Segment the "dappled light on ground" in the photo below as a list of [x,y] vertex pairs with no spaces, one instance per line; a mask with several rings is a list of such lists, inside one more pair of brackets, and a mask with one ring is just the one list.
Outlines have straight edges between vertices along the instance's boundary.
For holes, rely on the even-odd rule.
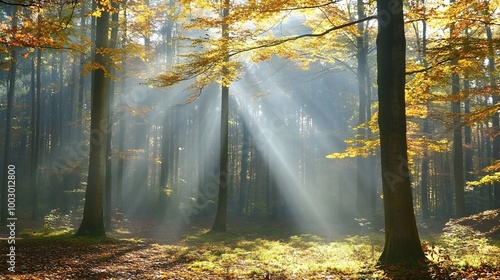
[[[485,236],[485,232],[468,230],[462,225],[467,219],[449,221],[443,233],[435,232],[431,235],[423,237],[423,247],[430,262],[428,267],[408,268],[401,266],[379,268],[376,264],[383,248],[383,234],[379,231],[356,236],[356,228],[344,228],[344,234],[331,235],[307,233],[284,223],[272,223],[264,221],[240,222],[232,221],[237,226],[224,233],[209,233],[209,227],[202,222],[195,221],[195,225],[178,229],[152,222],[129,220],[119,222],[108,238],[93,239],[73,237],[69,230],[26,230],[19,241],[18,266],[15,274],[4,275],[2,279],[498,279],[500,275],[500,241]],[[471,216],[468,220],[477,220],[477,227],[484,220]]]

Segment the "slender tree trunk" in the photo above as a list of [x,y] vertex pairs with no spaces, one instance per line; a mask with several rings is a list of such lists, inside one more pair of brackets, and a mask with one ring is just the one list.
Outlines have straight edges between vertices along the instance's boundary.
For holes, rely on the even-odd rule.
[[246,199],[247,190],[247,186],[248,158],[250,149],[249,142],[249,133],[247,125],[242,118],[242,147],[241,166],[239,182],[239,191],[238,202],[239,200],[238,209],[238,215],[242,216],[244,212]]
[[[470,124],[466,124],[464,127],[464,136],[465,152],[464,156],[465,178],[466,181],[474,181],[475,179],[474,173],[473,158],[473,153],[472,132],[472,128]],[[470,114],[470,103],[468,97],[464,102],[464,114]],[[470,86],[470,82],[467,78],[464,81],[464,90],[468,96],[469,95]]]
[[34,125],[35,127],[34,142],[34,152],[32,161],[33,173],[31,174],[32,178],[32,196],[31,200],[32,204],[32,219],[36,219],[38,214],[38,165],[40,161],[40,147],[41,125],[41,118],[42,120],[41,111],[41,67],[42,61],[41,50],[37,48],[37,60],[35,73],[36,79],[36,98],[36,106],[35,110],[36,114],[35,117],[36,121]]
[[[461,101],[456,99],[460,90],[459,79],[459,75],[453,71],[451,79],[451,94],[455,99],[451,102],[451,110],[454,115],[453,120],[453,167],[455,198],[455,214],[457,217],[461,217],[465,216],[465,188],[464,175],[463,152],[462,126],[460,114],[461,112]],[[454,52],[456,57],[452,59],[452,65],[458,66],[458,53]],[[453,25],[450,29],[450,38],[452,38],[454,30]],[[450,4],[456,1],[454,0],[450,0]]]
[[[12,164],[10,156],[11,142],[12,120],[12,114],[14,106],[15,90],[15,86],[17,66],[17,51],[16,47],[12,47],[10,54],[11,60],[8,74],[9,80],[7,95],[6,122],[4,138],[4,148],[2,186],[1,193],[2,204],[0,220],[2,221],[6,221],[8,216],[8,201],[7,197],[8,191],[8,166]],[[13,7],[12,23],[12,27],[15,33],[16,32],[18,19],[17,14],[17,7]]]
[[[496,84],[496,77],[495,73],[496,69],[495,64],[495,50],[493,44],[493,38],[491,28],[488,24],[486,27],[487,38],[489,46],[489,50],[488,65],[490,73],[490,82],[491,92],[496,92],[498,88]],[[498,111],[491,117],[493,134],[492,140],[493,144],[492,153],[492,159],[495,161],[500,159],[500,117]],[[500,183],[497,182],[493,184],[494,200],[493,207],[500,208]],[[500,99],[497,95],[492,95],[492,102],[495,106],[499,103]]]
[[[460,117],[458,116],[461,112],[461,101],[452,101],[452,113],[456,115],[453,118],[453,170],[454,178],[455,200],[455,213],[457,217],[461,217],[465,216],[465,190],[463,156],[462,126]],[[452,96],[457,96],[460,90],[459,83],[459,77],[457,73],[452,73]],[[458,59],[453,59],[453,64],[458,65]]]
[[[358,33],[356,40],[357,50],[357,68],[358,90],[359,99],[358,122],[359,126],[364,125],[367,120],[366,110],[367,102],[366,86],[367,72],[367,52],[364,32],[365,34],[364,22],[360,22],[357,27]],[[367,217],[369,208],[368,210],[369,203],[368,196],[369,194],[367,188],[368,183],[366,171],[368,171],[367,160],[359,155],[356,159],[357,185],[356,191],[357,195],[357,217]],[[358,19],[365,18],[364,3],[362,0],[357,0],[357,15]],[[362,127],[359,127],[357,131],[357,138],[360,142],[366,139],[366,128]],[[359,145],[363,145],[361,142]]]
[[[108,125],[106,131],[106,173],[105,196],[105,226],[107,230],[111,229],[112,207],[112,190],[113,184],[112,175],[112,142],[113,120],[114,92],[115,84],[114,80],[108,77],[107,80],[109,92],[108,97],[106,115]],[[115,49],[117,44],[118,36],[118,17],[119,13],[116,10],[111,16],[111,21],[112,25],[109,46],[110,49]],[[111,5],[117,10],[119,9],[119,5],[114,0]],[[115,75],[115,69],[109,69],[109,71]]]
[[[80,236],[105,236],[105,232],[103,216],[103,188],[105,183],[106,171],[106,129],[108,129],[106,122],[106,112],[108,97],[108,84],[106,80],[104,69],[100,68],[92,71],[92,91],[91,122],[90,149],[89,168],[87,186],[85,194],[85,201],[83,219],[77,233]],[[96,33],[94,58],[96,63],[104,67],[108,66],[108,60],[107,55],[99,51],[108,46],[109,12],[105,10],[101,12],[101,16],[97,18]]]
[[[220,137],[219,186],[217,209],[215,220],[211,231],[226,231],[227,210],[228,180],[228,141],[229,123],[228,125],[229,117],[229,86],[227,85],[226,76],[228,70],[224,68],[222,71],[223,79],[221,94],[221,126]],[[227,22],[227,18],[229,14],[229,8],[230,4],[229,0],[224,0],[223,7],[223,14],[222,35],[223,39],[229,40],[229,34]],[[229,62],[229,56],[226,56],[225,62]]]
[[[376,165],[377,167],[376,155],[368,155],[366,175],[367,181],[366,187],[367,187],[368,200],[369,210],[372,214],[372,218],[375,215],[377,207],[377,192],[378,182],[373,178],[376,178]],[[371,118],[372,114],[371,106],[372,102],[372,94],[373,90],[371,76],[367,62],[366,69],[366,90],[367,96],[366,109],[366,113],[367,119]],[[366,130],[366,135],[367,139],[371,139],[372,133],[368,127]],[[365,32],[365,44],[367,47],[368,41],[368,32]]]
[[[83,140],[84,123],[83,106],[85,82],[86,78],[84,74],[85,68],[86,56],[83,54],[81,54],[79,60],[80,75],[79,79],[78,94],[77,108],[76,111],[78,123],[77,128],[77,143]],[[85,13],[87,12],[87,1],[81,1],[80,19],[80,23],[82,30],[81,36],[85,36],[84,30],[88,29],[87,28]],[[77,171],[75,175],[77,178],[78,182],[80,182],[80,176]]]
[[167,108],[168,104],[169,103],[165,102],[164,109],[163,124],[162,128],[161,151],[161,156],[160,175],[159,184],[158,207],[159,207],[158,218],[162,221],[165,217],[165,212],[167,205],[168,198],[167,193],[169,173],[169,158],[170,136],[169,128],[170,122],[170,118],[171,114]]
[[122,113],[119,121],[118,134],[117,139],[118,137],[118,152],[120,155],[118,159],[117,166],[117,170],[116,195],[115,193],[116,199],[117,211],[122,212],[123,210],[123,190],[124,168],[124,163],[125,161],[124,156],[124,152],[125,132],[126,128],[125,123],[125,118],[126,114]]
[[[126,129],[125,120],[127,115],[125,106],[124,102],[120,104],[120,112],[118,132],[118,153],[121,155],[118,157],[117,168],[116,197],[117,211],[123,212],[123,190],[124,168],[124,164],[125,160],[124,156],[125,152],[125,133]],[[128,1],[124,0],[122,4],[123,10],[123,15],[124,27],[122,31],[122,35],[121,42],[123,48],[127,45],[127,2]],[[121,75],[120,91],[123,99],[125,95],[126,89],[126,81],[127,69],[126,58],[121,63],[122,72]]]
[[34,58],[32,58],[31,63],[31,82],[30,86],[31,102],[31,140],[30,147],[31,145],[30,156],[30,176],[31,194],[32,214],[32,218],[35,219],[36,217],[37,210],[34,206],[36,205],[36,200],[39,200],[36,196],[37,191],[36,191],[38,183],[37,180],[38,159],[36,158],[37,154],[37,141],[36,143],[37,135],[37,108],[36,75],[36,69]]
[[[169,160],[170,154],[170,144],[173,140],[170,136],[173,134],[168,130],[173,129],[169,126],[171,125],[172,114],[168,99],[166,99],[163,106],[164,110],[162,131],[161,148],[161,159],[160,172],[159,187],[158,204],[159,208],[158,217],[161,221],[166,218],[166,213],[168,198],[166,191],[168,187],[169,173],[169,164],[172,162]],[[172,40],[173,24],[173,19],[167,19],[165,31],[166,43],[166,62],[169,67],[172,66],[173,58],[173,44]],[[172,0],[170,0],[170,9],[173,5]]]
[[[422,161],[421,170],[421,203],[422,217],[427,220],[430,216],[429,205],[429,153],[425,143],[424,150]],[[423,63],[424,67],[427,67],[427,62],[426,58],[427,54],[427,24],[425,18],[422,22],[422,39],[421,60]],[[422,133],[426,139],[430,138],[430,130],[429,117],[430,116],[426,115],[423,121]],[[426,94],[428,94],[429,86],[425,84],[426,90]],[[426,105],[427,112],[430,110],[428,102]],[[425,5],[425,0],[422,0],[422,4]]]
[[[427,220],[430,216],[429,205],[429,190],[428,186],[429,180],[429,153],[426,146],[424,148],[424,152],[421,165],[421,203],[422,217]],[[429,120],[427,116],[426,116],[423,122],[423,133],[427,138],[429,134]]]
[[377,0],[378,23],[377,50],[379,117],[381,156],[385,221],[385,244],[383,252],[379,259],[380,263],[385,265],[397,263],[423,264],[426,259],[421,247],[414,214],[408,165],[406,130],[405,99],[405,59],[406,43],[404,31],[403,10],[402,0],[395,1],[387,0]]

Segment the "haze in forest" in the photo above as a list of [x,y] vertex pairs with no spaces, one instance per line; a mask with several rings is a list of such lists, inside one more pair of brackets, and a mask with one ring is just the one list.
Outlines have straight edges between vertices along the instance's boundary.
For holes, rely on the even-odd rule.
[[40,225],[55,217],[66,220],[78,235],[104,236],[123,221],[147,221],[172,228],[185,229],[214,221],[213,232],[230,230],[234,221],[285,224],[304,232],[334,235],[351,231],[383,233],[386,243],[379,261],[389,264],[404,261],[423,263],[426,259],[416,226],[429,221],[445,221],[500,207],[500,152],[498,76],[498,1],[451,1],[444,4],[431,1],[396,3],[388,0],[366,3],[359,1],[207,1],[140,0],[117,3],[60,2],[20,4],[0,1],[0,112],[2,189],[1,218],[7,220],[9,189],[6,179],[15,165],[17,184],[15,194],[19,216]]

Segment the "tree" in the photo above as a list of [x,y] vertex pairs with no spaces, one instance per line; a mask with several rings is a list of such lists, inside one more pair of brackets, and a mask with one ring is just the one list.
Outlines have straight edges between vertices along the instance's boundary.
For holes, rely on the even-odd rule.
[[[115,83],[113,79],[107,79],[108,87],[108,96],[106,112],[106,117],[108,125],[106,132],[106,171],[105,194],[105,206],[104,217],[106,229],[111,229],[112,203],[112,186],[113,182],[112,177],[112,139],[114,104],[114,93]],[[116,11],[111,16],[112,27],[109,42],[109,49],[112,50],[116,48],[118,37],[118,13],[119,7],[117,3],[113,1],[113,7]],[[115,69],[112,69],[113,75],[115,74]]]
[[[495,75],[496,70],[495,61],[495,50],[491,27],[489,21],[486,26],[486,30],[488,45],[488,69],[490,73],[490,89],[493,93],[498,88]],[[492,155],[492,161],[500,161],[500,117],[498,111],[495,111],[491,119],[492,123],[493,135],[492,140],[493,144]],[[500,207],[500,182],[496,181],[493,186],[493,190],[495,198],[494,207]],[[492,103],[496,106],[498,106],[500,99],[498,95],[493,94],[492,99]]]
[[[386,215],[386,246],[379,262],[386,264],[403,262],[422,263],[425,259],[420,243],[413,211],[412,199],[407,162],[408,158],[407,151],[405,105],[405,42],[402,7],[402,1],[396,2],[385,0],[379,0],[378,5],[379,15],[379,34],[377,40],[378,50],[379,120],[381,143],[382,171],[384,188],[384,207]],[[214,81],[214,72],[222,77],[222,85],[228,85],[236,76],[233,72],[238,68],[232,69],[231,77],[226,79],[225,72],[228,66],[227,41],[221,40],[210,49],[202,53],[190,56],[188,62],[177,66],[169,73],[150,80],[151,83],[160,86],[168,86],[188,79],[197,78],[198,82],[206,82],[210,76]],[[233,46],[229,56],[234,57],[244,52],[264,50],[260,53],[261,60],[269,59],[275,47],[282,51],[281,55],[296,58],[285,45],[303,38],[311,38],[320,40],[333,31],[348,27],[367,20],[374,17],[367,17],[359,20],[328,27],[310,34],[305,34],[283,38],[261,39],[246,44]],[[221,148],[221,170],[224,170],[223,163],[222,143]],[[233,41],[244,42],[242,35]],[[291,5],[289,9],[294,10],[301,9]],[[228,120],[221,120],[222,127]],[[224,133],[221,137],[221,143],[224,139]],[[215,229],[220,225],[213,224]],[[272,9],[279,11],[281,7]],[[205,38],[197,41],[204,42]]]
[[385,221],[385,243],[383,252],[379,259],[380,263],[384,265],[399,263],[421,264],[425,262],[425,256],[421,247],[414,214],[408,165],[405,105],[405,76],[406,42],[404,30],[403,9],[403,0],[394,1],[386,0],[377,0],[378,24],[377,47],[377,55],[379,114],[380,144]]
[[[465,195],[464,190],[465,186],[464,177],[463,152],[462,129],[461,121],[459,116],[461,112],[461,100],[455,100],[451,102],[451,110],[454,115],[453,120],[453,167],[455,198],[455,213],[457,217],[461,217],[465,216]],[[453,69],[451,80],[451,95],[456,96],[459,94],[460,88],[459,84],[460,80],[457,69]],[[452,59],[452,63],[455,67],[458,66],[458,50],[453,50],[454,56]],[[450,36],[453,36],[455,27],[453,25],[450,29]],[[456,1],[452,0],[450,4],[454,3]]]
[[41,114],[41,75],[42,53],[41,49],[37,49],[36,69],[33,70],[36,77],[36,88],[37,89],[33,88],[32,107],[33,105],[32,111],[34,123],[33,121],[32,126],[33,128],[32,133],[33,131],[32,149],[33,149],[31,161],[31,179],[30,183],[32,184],[32,218],[36,220],[38,213],[38,184],[39,186],[38,177],[38,167],[40,155]]
[[[358,125],[357,137],[360,141],[358,145],[363,146],[362,141],[365,140],[367,135],[365,125],[367,119],[366,110],[368,97],[366,88],[367,86],[368,64],[367,60],[368,50],[366,39],[366,34],[367,32],[364,27],[365,23],[361,21],[358,25],[358,32],[356,40],[357,55],[356,53],[357,65],[358,86],[359,100]],[[358,217],[366,217],[370,210],[368,206],[369,198],[368,200],[369,192],[368,185],[371,178],[367,178],[366,171],[370,168],[366,159],[360,156],[356,157],[357,179],[357,199]],[[365,10],[363,0],[357,0],[357,18],[362,19],[366,17],[364,10]]]
[[[228,69],[223,65],[221,76],[222,74],[221,103],[221,125],[220,136],[219,179],[219,190],[216,217],[211,231],[226,231],[227,202],[228,182],[228,159],[229,145],[228,141],[229,135],[229,85],[230,81],[228,78]],[[229,10],[229,0],[224,0],[222,11],[222,37],[228,44],[229,38],[228,22]],[[224,59],[225,63],[229,62],[229,55],[226,49],[226,56]]]
[[[8,167],[11,163],[10,151],[11,147],[10,146],[12,126],[12,114],[14,106],[16,74],[17,66],[17,51],[16,47],[12,47],[10,51],[10,63],[8,75],[9,79],[9,83],[7,93],[7,108],[4,141],[3,176],[1,192],[2,204],[0,220],[6,222],[8,209],[8,202],[7,197],[9,180],[7,180],[8,174]],[[12,13],[12,29],[15,35],[17,32],[17,24],[18,19],[17,12],[17,7],[11,7]]]
[[108,88],[109,84],[106,80],[108,59],[105,49],[108,45],[109,15],[108,7],[104,5],[106,3],[98,1],[98,7],[100,14],[96,21],[96,32],[94,54],[95,63],[99,66],[92,73],[91,129],[90,142],[89,167],[83,218],[77,233],[78,236],[105,236],[105,232],[103,214],[103,192],[106,175],[106,161],[105,157],[106,153],[106,129],[108,129],[106,122],[106,114],[108,98]]

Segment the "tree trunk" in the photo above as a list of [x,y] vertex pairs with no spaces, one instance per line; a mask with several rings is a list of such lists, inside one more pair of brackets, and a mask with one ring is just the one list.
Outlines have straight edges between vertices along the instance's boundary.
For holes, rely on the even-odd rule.
[[[429,154],[427,146],[424,141],[424,149],[422,161],[421,166],[421,185],[420,183],[421,191],[421,205],[422,215],[423,219],[427,219],[430,217],[429,200]],[[426,68],[428,66],[426,58],[427,54],[427,24],[425,18],[422,22],[422,32],[421,61]],[[428,114],[424,117],[423,123],[422,132],[426,140],[430,137],[430,122]],[[429,85],[425,85],[426,89],[426,94],[430,87]],[[427,112],[430,110],[428,102],[426,105]],[[422,0],[422,4],[425,5],[425,0]]]
[[[170,132],[172,121],[172,113],[169,107],[170,105],[167,98],[165,101],[162,130],[161,145],[161,154],[160,175],[159,184],[158,207],[159,205],[158,219],[162,220],[166,218],[166,213],[168,198],[167,191],[169,176],[169,165],[171,162],[169,158],[171,154],[170,144],[173,140]],[[173,43],[172,39],[173,27],[173,19],[167,19],[165,31],[166,45],[166,62],[168,67],[172,67],[173,57]],[[169,6],[171,9],[173,5],[172,0],[170,0]]]
[[[105,183],[106,171],[106,131],[108,128],[106,122],[106,115],[108,88],[104,69],[100,68],[92,72],[91,130],[90,137],[90,149],[89,168],[87,186],[85,194],[85,201],[83,217],[81,224],[77,232],[78,236],[105,236],[105,232],[103,216],[103,188]],[[108,46],[109,14],[105,9],[97,19],[94,55],[95,62],[103,67],[107,67],[107,55],[99,51]]]
[[[471,125],[467,123],[464,127],[464,138],[465,150],[464,157],[465,179],[467,181],[474,181],[475,179],[474,173],[473,156],[472,130]],[[467,97],[464,103],[464,114],[470,114],[470,103]],[[468,96],[469,95],[470,83],[468,79],[464,79],[464,90]]]
[[248,181],[247,183],[248,161],[250,148],[249,143],[249,132],[245,121],[241,116],[242,124],[242,145],[241,166],[239,184],[238,215],[242,216],[244,212],[247,193],[247,187]]
[[406,42],[404,33],[403,6],[402,0],[395,1],[385,0],[377,0],[378,22],[377,51],[379,114],[379,122],[383,187],[385,222],[385,243],[384,250],[379,259],[380,263],[384,265],[399,263],[421,264],[426,260],[420,244],[413,207],[410,180],[407,162],[407,150],[405,100],[405,60]]
[[[491,28],[488,24],[486,27],[487,38],[489,47],[489,55],[488,59],[489,63],[488,65],[490,73],[490,86],[492,92],[496,92],[498,88],[496,84],[495,65],[495,50],[493,44],[493,40]],[[492,153],[492,159],[495,161],[500,159],[500,117],[498,111],[492,116],[492,130],[494,135],[492,140],[493,144]],[[500,208],[500,183],[497,182],[493,184],[494,200],[493,204],[494,208]],[[498,95],[492,95],[492,104],[497,105],[500,100]]]
[[[123,186],[125,159],[125,134],[126,128],[125,121],[127,118],[127,114],[125,111],[125,105],[123,99],[125,95],[126,89],[126,77],[127,73],[126,71],[127,67],[126,60],[125,58],[121,63],[122,72],[121,75],[120,91],[122,98],[120,105],[121,110],[120,111],[118,133],[118,152],[120,155],[118,158],[117,166],[116,185],[116,204],[118,212],[123,212]],[[123,17],[124,27],[122,31],[122,47],[126,46],[127,38],[127,30],[126,26],[127,22],[127,2],[128,1],[124,0],[122,4],[123,8]]]
[[34,151],[33,156],[31,160],[32,168],[31,180],[32,186],[32,195],[31,199],[32,207],[32,219],[36,219],[38,215],[38,165],[40,157],[40,145],[41,123],[41,70],[42,60],[41,55],[42,51],[39,49],[37,49],[37,60],[35,72],[36,80],[35,92],[34,101],[36,100],[35,104],[33,104],[34,108],[34,116],[35,120],[33,132],[33,136],[34,138],[32,142]]
[[226,231],[227,202],[227,194],[228,172],[228,113],[229,87],[223,85],[222,88],[221,117],[220,152],[219,187],[218,199],[216,217],[211,231]]
[[[108,124],[106,132],[106,173],[105,196],[105,226],[107,230],[111,229],[112,207],[112,186],[113,182],[112,177],[112,137],[113,117],[114,109],[113,111],[114,101],[114,93],[115,83],[113,79],[107,77],[108,89],[109,89],[106,114],[107,122]],[[118,11],[115,11],[111,17],[111,21],[113,24],[111,32],[109,48],[114,50],[116,47],[118,36]],[[113,7],[118,10],[119,6],[116,2],[112,2]],[[115,70],[113,69],[108,70],[115,75]]]
[[[228,189],[227,191],[228,177],[228,143],[229,99],[229,88],[226,81],[227,69],[223,68],[222,73],[223,77],[223,81],[221,93],[221,121],[220,142],[220,146],[219,188],[217,210],[215,220],[211,231],[226,231],[227,201],[227,197]],[[229,36],[228,26],[226,22],[229,14],[229,7],[230,3],[229,0],[224,0],[223,11],[222,38],[228,40]],[[226,55],[225,62],[229,62],[229,56]]]
[[[359,33],[356,38],[357,52],[357,69],[358,89],[359,101],[358,126],[364,125],[367,120],[366,110],[367,102],[366,86],[367,72],[367,53],[366,44],[364,36],[365,31],[364,22],[359,22],[357,28]],[[357,217],[366,217],[368,213],[368,206],[369,204],[367,187],[368,183],[366,171],[367,171],[367,160],[359,155],[356,159],[357,176],[356,174],[357,186],[356,190],[357,196]],[[357,0],[357,12],[358,20],[364,18],[365,18],[364,8],[364,4],[362,0]],[[363,126],[358,128],[356,138],[360,141],[364,141],[366,138],[366,130]],[[363,145],[361,142],[357,145]]]
[[[421,165],[421,202],[422,218],[427,220],[430,216],[429,205],[429,192],[428,188],[429,176],[429,153],[426,146],[424,148],[424,152]],[[427,115],[424,120],[423,127],[423,133],[427,138],[429,134],[429,119]]]
[[[457,217],[461,217],[465,216],[465,190],[463,156],[462,127],[461,118],[458,116],[461,112],[461,101],[452,101],[452,113],[454,114],[453,121],[453,170],[454,178],[455,200],[455,214]],[[452,96],[457,96],[460,90],[459,83],[459,77],[457,73],[452,73]],[[453,59],[452,63],[458,66],[458,59]]]
[[[1,194],[2,204],[0,220],[2,221],[6,221],[8,216],[7,214],[8,210],[8,201],[7,197],[8,191],[8,186],[9,180],[7,180],[8,176],[8,166],[12,164],[10,156],[11,143],[12,119],[12,114],[14,106],[15,91],[15,87],[17,64],[17,51],[15,45],[11,50],[10,56],[11,58],[9,70],[8,74],[9,76],[9,82],[7,94],[7,98],[6,121],[4,139],[4,147],[3,170]],[[14,33],[17,28],[17,7],[13,7],[12,26]]]

